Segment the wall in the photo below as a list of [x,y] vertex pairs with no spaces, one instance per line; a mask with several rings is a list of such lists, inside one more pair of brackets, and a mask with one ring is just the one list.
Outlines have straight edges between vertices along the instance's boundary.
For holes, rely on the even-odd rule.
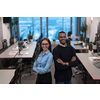
[[86,17],[86,23],[88,27],[87,26],[86,36],[89,37],[90,37],[91,27],[91,17]]
[[95,38],[95,34],[97,33],[97,28],[98,24],[100,21],[100,17],[93,17],[93,20],[91,22],[91,17],[87,17],[86,20],[86,22],[88,26],[87,33],[87,37],[90,37],[90,42],[94,42]]
[[8,29],[9,24],[8,23],[4,24],[3,21],[3,17],[1,17],[2,23],[2,27],[3,35],[3,39],[7,39],[7,41],[8,47],[10,44],[10,29]]
[[2,43],[3,37],[2,24],[2,18],[0,16],[0,49],[2,49]]

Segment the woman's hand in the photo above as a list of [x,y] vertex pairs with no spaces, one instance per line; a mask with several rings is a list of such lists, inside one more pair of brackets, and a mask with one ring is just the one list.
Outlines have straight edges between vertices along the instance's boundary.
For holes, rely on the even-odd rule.
[[38,69],[38,65],[36,68]]

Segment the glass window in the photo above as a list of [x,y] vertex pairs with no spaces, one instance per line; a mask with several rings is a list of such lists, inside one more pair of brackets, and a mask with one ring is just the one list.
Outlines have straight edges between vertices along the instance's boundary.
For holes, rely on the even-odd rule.
[[45,37],[47,37],[46,26],[46,17],[42,17],[42,35],[43,39]]
[[29,38],[28,37],[29,32],[32,36],[33,33],[34,37],[34,40],[38,39],[40,35],[40,17],[19,17],[19,34],[20,38],[25,39]]
[[33,17],[33,28],[34,32],[33,30],[34,37],[34,41],[35,40],[39,38],[41,34],[40,29],[40,17]]
[[77,21],[77,17],[72,17],[72,34],[76,36],[76,31]]
[[[81,22],[80,26],[81,24],[80,28],[82,25],[83,22],[84,24],[86,17],[81,17]],[[81,32],[80,30],[80,34],[84,34]]]
[[64,30],[62,31],[66,32],[66,36],[68,36],[68,32],[70,31],[71,19],[71,17],[63,17],[64,19],[63,23],[64,21],[64,29],[63,27]]
[[48,17],[48,37],[52,43],[53,39],[58,40],[57,37],[58,39],[58,34],[61,30],[62,32],[62,17]]
[[19,34],[20,38],[25,39],[29,38],[28,37],[28,34],[31,33],[32,33],[32,17],[19,17]]

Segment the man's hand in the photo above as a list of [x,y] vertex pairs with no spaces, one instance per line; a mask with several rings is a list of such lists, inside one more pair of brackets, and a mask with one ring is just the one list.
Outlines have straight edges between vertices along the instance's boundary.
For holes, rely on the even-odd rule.
[[58,57],[57,62],[62,64],[63,66],[64,64],[64,62],[60,59]]
[[71,60],[71,62],[75,61],[76,59],[76,57],[74,55]]

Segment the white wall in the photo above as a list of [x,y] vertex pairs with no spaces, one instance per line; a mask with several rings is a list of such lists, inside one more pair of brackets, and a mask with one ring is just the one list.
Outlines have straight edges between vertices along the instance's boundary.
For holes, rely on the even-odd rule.
[[2,49],[2,43],[3,37],[2,24],[2,18],[0,16],[0,49]]
[[93,20],[91,22],[91,17],[87,17],[86,20],[86,22],[88,26],[87,33],[87,37],[90,37],[90,42],[94,42],[95,38],[95,34],[97,33],[97,28],[98,24],[100,21],[100,17],[93,17]]
[[3,35],[3,39],[7,39],[7,43],[9,47],[10,44],[10,29],[8,29],[9,24],[8,23],[4,24],[3,21],[3,17],[1,18],[2,20],[2,27]]
[[91,17],[86,17],[86,21],[87,27],[86,36],[89,37],[90,37],[91,27]]

